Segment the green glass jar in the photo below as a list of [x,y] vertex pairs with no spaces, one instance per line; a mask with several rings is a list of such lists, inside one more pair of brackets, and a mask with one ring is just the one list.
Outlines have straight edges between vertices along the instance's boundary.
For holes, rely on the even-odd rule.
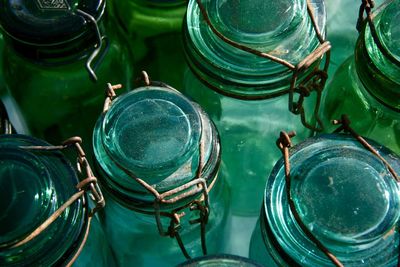
[[[4,81],[3,74],[4,73],[0,72],[0,98],[4,98],[3,97],[6,93],[6,88],[4,84]],[[4,46],[4,39],[0,31],[0,53],[3,54]],[[0,60],[0,68],[2,68],[2,60]]]
[[[104,0],[91,1],[87,0],[64,0],[60,1],[28,0],[20,1],[0,0],[0,22],[4,35],[7,48],[2,55],[3,65],[1,72],[4,76],[5,84],[19,106],[27,122],[32,134],[53,143],[71,136],[80,136],[85,140],[90,140],[91,134],[103,101],[103,93],[102,86],[107,82],[121,82],[128,83],[131,72],[129,65],[130,61],[119,40],[107,29],[108,25],[103,18],[105,4]],[[89,152],[89,146],[85,149]]]
[[[73,202],[46,228],[34,238],[30,239],[31,234],[67,202],[79,192],[76,187],[79,182],[77,173],[71,164],[61,152],[56,150],[46,150],[50,145],[44,141],[24,135],[5,134],[0,136],[0,191],[1,195],[0,208],[1,213],[0,222],[0,266],[65,266],[70,263],[82,245],[84,246],[73,266],[115,266],[114,259],[98,220],[94,217],[90,218],[89,195],[81,191],[83,194]],[[38,146],[45,148],[41,149],[33,148]],[[90,235],[85,235],[88,230]]]
[[[399,240],[398,225],[400,213],[399,197],[400,189],[399,184],[382,160],[376,156],[352,136],[345,134],[332,134],[310,138],[289,150],[290,176],[290,186],[288,190],[285,175],[284,159],[282,159],[276,164],[265,186],[264,202],[258,225],[253,234],[250,251],[250,257],[267,266],[333,266],[332,263],[305,232],[289,207],[288,193],[290,189],[292,202],[301,221],[317,240],[345,266],[396,266],[399,254]],[[390,164],[397,174],[400,170],[400,159],[385,147],[369,140],[368,143]]]
[[[358,39],[355,54],[340,67],[326,89],[324,97],[324,107],[322,111],[322,118],[327,122],[343,114],[348,114],[356,131],[363,135],[381,143],[400,154],[400,51],[398,45],[400,41],[400,34],[397,28],[400,22],[400,1],[388,1],[374,17],[373,22],[377,32],[377,37],[382,46],[378,46],[371,33],[371,28],[366,24]],[[327,131],[332,130],[328,126]]]
[[[233,232],[229,242],[232,246],[228,253],[244,256],[248,255],[248,246],[252,230],[256,222],[260,206],[259,200],[262,196],[262,189],[268,174],[279,157],[279,153],[274,144],[275,132],[284,129],[295,129],[301,138],[305,138],[313,134],[313,130],[306,128],[302,123],[301,117],[289,111],[291,99],[290,88],[294,72],[282,64],[254,53],[254,50],[272,55],[296,65],[319,47],[320,43],[307,10],[306,1],[294,0],[269,2],[265,1],[200,1],[215,31],[207,23],[196,0],[192,0],[189,4],[183,31],[186,57],[190,69],[185,74],[184,93],[191,97],[203,107],[215,123],[221,135],[222,153],[221,175],[226,178],[232,189]],[[316,23],[323,35],[325,27],[325,10],[323,1],[310,1]],[[317,94],[315,92],[304,98],[303,107],[306,112],[306,121],[313,126],[316,120],[312,113],[316,105]],[[299,74],[298,79],[301,84],[310,73],[312,68]],[[216,31],[238,45],[232,45],[218,36]],[[245,46],[253,51],[244,51],[237,46]],[[298,94],[294,92],[294,97],[298,98]]]
[[141,71],[145,70],[152,74],[153,78],[164,81],[178,89],[182,89],[182,77],[184,72],[185,64],[182,42],[181,31],[183,18],[186,11],[187,2],[184,0],[113,0],[110,6],[112,15],[121,34],[125,36],[134,59],[134,67],[137,76]]
[[[327,17],[327,37],[332,45],[331,54],[331,58],[329,70],[329,77],[331,78],[341,64],[342,65],[347,58],[353,54],[358,35],[356,25],[359,13],[359,9],[361,1],[347,0],[338,0],[334,1],[326,1]],[[386,0],[375,0],[375,5],[383,3]]]
[[94,130],[93,143],[99,174],[105,193],[107,204],[101,221],[120,266],[171,266],[183,261],[187,257],[199,256],[205,253],[216,253],[221,252],[226,233],[229,229],[226,222],[229,192],[222,179],[217,177],[220,158],[220,146],[217,131],[202,109],[196,104],[190,101],[177,91],[163,84],[153,84],[133,90],[111,102],[111,107],[101,115]]
[[251,259],[246,258],[233,255],[223,254],[218,255],[213,255],[201,257],[191,260],[181,264],[177,265],[177,267],[262,267]]

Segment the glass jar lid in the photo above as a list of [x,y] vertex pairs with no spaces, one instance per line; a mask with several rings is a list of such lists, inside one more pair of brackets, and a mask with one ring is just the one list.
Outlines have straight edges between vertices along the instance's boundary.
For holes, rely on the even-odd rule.
[[178,187],[196,178],[196,173],[200,163],[199,145],[204,142],[204,172],[209,173],[214,173],[219,165],[219,145],[214,127],[199,106],[193,103],[177,91],[168,87],[150,86],[138,88],[115,99],[107,112],[100,117],[95,127],[93,139],[96,159],[102,173],[101,177],[106,179],[106,190],[112,190],[117,194],[122,194],[124,199],[131,198],[130,203],[143,202],[152,203],[154,196],[150,194],[142,194],[149,191],[135,180],[138,177],[161,193]]
[[57,1],[35,0],[0,0],[0,24],[5,33],[17,40],[23,43],[38,45],[55,45],[74,40],[81,37],[86,34],[92,27],[83,16],[77,13],[78,8],[83,11],[92,16],[97,20],[102,16],[105,6],[105,0],[61,0]]
[[[288,61],[293,64],[297,64],[316,49],[320,44],[307,12],[306,1],[294,0],[284,0],[271,2],[265,1],[226,1],[222,0],[210,1],[201,1],[212,25],[225,37],[239,44]],[[190,0],[185,21],[186,25],[184,32],[186,36],[185,50],[191,68],[201,77],[207,76],[207,82],[211,82],[223,90],[231,90],[237,93],[250,95],[265,94],[266,92],[275,93],[287,88],[293,72],[285,66],[269,59],[239,49],[220,39],[211,29],[204,19],[196,0]],[[311,2],[318,27],[323,35],[325,26],[325,10],[323,1],[316,0]],[[219,84],[217,80],[222,80],[232,88],[228,89]]]
[[198,266],[207,267],[261,267],[261,265],[250,259],[234,255],[222,254],[216,255],[211,255],[195,258],[187,261],[176,266],[179,267],[200,267]]
[[0,205],[1,214],[0,219],[1,228],[0,247],[0,265],[5,266],[28,265],[40,263],[46,265],[61,264],[77,249],[76,244],[82,237],[84,222],[84,210],[82,201],[78,200],[69,207],[67,212],[62,213],[58,219],[31,241],[16,247],[12,246],[24,239],[46,220],[76,192],[76,186],[79,182],[75,172],[68,160],[59,152],[41,152],[25,149],[20,146],[48,146],[49,144],[31,137],[20,135],[1,135],[0,140],[0,190],[2,197]]
[[[325,135],[312,138],[293,148],[290,152],[290,174],[292,183],[291,188],[293,201],[302,221],[318,240],[345,265],[367,264],[371,266],[376,266],[397,260],[398,250],[398,233],[394,231],[400,215],[399,192],[399,186],[383,162],[360,144],[357,140],[347,135]],[[301,230],[290,211],[286,193],[286,189],[283,161],[281,160],[275,167],[267,183],[266,190],[265,211],[267,215],[268,226],[281,247],[292,259],[307,266],[328,266],[332,263]],[[396,171],[400,172],[400,162],[398,157],[387,149],[371,141],[370,143],[391,165]]]

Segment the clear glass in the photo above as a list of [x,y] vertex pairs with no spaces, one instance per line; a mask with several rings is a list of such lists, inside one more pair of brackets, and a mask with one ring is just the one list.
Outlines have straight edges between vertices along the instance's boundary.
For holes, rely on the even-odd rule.
[[185,66],[181,31],[183,18],[186,11],[186,1],[180,0],[126,0],[122,1],[116,0],[112,0],[109,6],[114,22],[119,30],[126,40],[133,55],[134,63],[134,76],[139,77],[141,70],[146,70],[154,80],[163,81],[180,90],[182,89],[182,78]]
[[[98,78],[97,83],[91,80],[88,72],[85,68],[86,61],[92,52],[93,39],[85,43],[77,41],[74,48],[68,47],[67,56],[63,56],[63,44],[58,52],[42,47],[37,50],[39,54],[34,56],[29,54],[30,49],[37,49],[28,45],[21,48],[21,44],[9,38],[6,39],[8,47],[2,54],[3,67],[1,72],[4,76],[5,85],[21,111],[24,118],[32,135],[42,138],[52,143],[57,143],[72,136],[80,136],[85,140],[90,140],[97,117],[102,108],[106,83],[121,83],[129,87],[131,71],[130,62],[127,52],[113,33],[108,30],[108,49],[104,50],[105,54],[97,58],[99,64],[95,72]],[[85,149],[89,154],[92,150],[89,142],[83,144]],[[101,32],[108,28],[100,21]]]
[[[232,190],[232,232],[226,243],[228,247],[226,252],[247,257],[250,237],[258,216],[265,182],[275,162],[280,155],[275,143],[277,131],[284,130],[288,131],[295,130],[301,140],[314,134],[302,125],[300,116],[295,115],[288,110],[289,95],[282,93],[289,88],[292,73],[284,66],[233,47],[218,38],[205,23],[195,1],[190,1],[184,28],[184,40],[188,64],[190,68],[185,74],[184,93],[190,96],[202,106],[216,124],[221,135],[222,153],[221,175],[227,180]],[[202,1],[213,24],[223,35],[239,43],[282,58],[296,64],[315,49],[319,44],[306,9],[306,1],[276,1],[272,6],[269,2],[239,1],[240,5],[234,5],[228,1]],[[323,1],[312,1],[319,28],[324,32],[325,24],[325,13]],[[246,97],[269,95],[269,100],[240,100],[236,98],[225,96],[214,91],[211,87],[215,87],[227,94],[233,93]],[[312,115],[316,97],[312,93],[304,102],[308,122],[316,122]]]
[[[24,135],[0,135],[0,190],[2,197],[0,204],[0,210],[2,215],[0,219],[0,244],[2,248],[0,252],[0,266],[20,266],[39,265],[48,266],[65,264],[73,256],[83,239],[87,222],[86,218],[88,210],[87,201],[78,200],[74,203],[53,223],[42,233],[31,241],[19,247],[13,248],[9,246],[23,239],[41,224],[76,192],[75,186],[79,181],[71,164],[59,151],[47,152],[30,151],[19,148],[19,146],[45,146],[49,144]],[[97,219],[93,218],[87,242],[74,266],[114,266],[115,262],[103,232]]]
[[[290,171],[292,182],[291,192],[296,209],[305,225],[322,244],[346,266],[393,266],[397,263],[399,235],[396,229],[400,215],[399,194],[400,187],[384,163],[350,135],[337,134],[333,135],[323,135],[309,139],[290,150]],[[275,166],[265,188],[265,200],[258,226],[253,234],[250,252],[250,257],[270,266],[292,265],[296,263],[302,266],[332,266],[331,262],[302,231],[290,211],[286,191],[284,164],[282,158]],[[369,140],[370,144],[387,160],[397,173],[400,171],[400,160],[394,153],[381,145]]]
[[203,266],[208,267],[233,267],[237,266],[244,267],[260,267],[261,265],[249,259],[233,255],[223,254],[213,255],[196,258],[177,265],[177,267],[199,267]]
[[376,28],[386,50],[381,52],[373,40],[368,25],[358,39],[355,55],[349,58],[338,70],[325,90],[323,98],[323,108],[321,113],[328,132],[332,131],[335,127],[330,124],[330,120],[339,119],[342,114],[347,114],[352,122],[352,126],[359,134],[370,138],[383,144],[396,152],[400,154],[400,115],[399,111],[400,105],[399,97],[400,87],[400,68],[388,60],[384,53],[389,53],[398,59],[399,53],[396,43],[400,40],[400,35],[396,27],[400,22],[400,1],[394,1],[374,18]]
[[[229,231],[227,220],[229,191],[221,177],[217,177],[220,158],[219,138],[214,126],[198,105],[190,101],[177,91],[166,87],[149,86],[136,89],[114,100],[110,109],[100,117],[94,131],[93,142],[98,168],[98,176],[106,192],[107,204],[101,219],[119,265],[171,266],[186,260],[175,238],[160,235],[158,230],[154,213],[154,196],[132,177],[138,177],[150,185],[161,194],[185,184],[195,179],[199,163],[199,152],[203,151],[204,158],[202,175],[209,187],[210,214],[206,228],[207,253],[217,253],[221,251],[222,242],[225,238],[225,231]],[[199,212],[188,210],[195,200],[201,200],[202,194],[198,193],[193,196],[184,198],[174,203],[160,203],[160,211],[171,212],[176,209],[181,210],[187,214],[180,219],[181,227],[179,231],[189,255],[194,256],[202,255],[199,223],[191,224],[189,220],[198,219]],[[161,220],[164,230],[168,229],[170,222],[169,218],[161,216]]]

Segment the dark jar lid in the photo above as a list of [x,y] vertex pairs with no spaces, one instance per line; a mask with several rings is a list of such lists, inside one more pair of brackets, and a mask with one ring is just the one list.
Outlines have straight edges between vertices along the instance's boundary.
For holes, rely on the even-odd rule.
[[0,0],[0,24],[5,33],[14,39],[27,44],[48,46],[55,45],[75,40],[85,34],[92,28],[87,19],[77,11],[79,10],[83,11],[98,21],[104,12],[105,4],[105,0],[59,0],[55,1],[43,0]]

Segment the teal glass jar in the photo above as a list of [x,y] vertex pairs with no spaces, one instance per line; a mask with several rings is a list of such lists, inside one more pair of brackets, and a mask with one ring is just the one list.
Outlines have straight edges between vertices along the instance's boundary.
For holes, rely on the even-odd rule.
[[[311,138],[289,149],[290,177],[290,187],[285,176],[284,158],[280,160],[275,166],[266,184],[264,200],[259,222],[253,234],[250,251],[250,257],[267,266],[333,266],[331,261],[317,246],[303,229],[289,206],[288,191],[292,192],[290,198],[300,219],[305,226],[319,242],[345,266],[396,266],[399,254],[399,242],[398,223],[400,214],[399,195],[399,184],[389,170],[387,165],[352,136],[345,134],[330,134]],[[400,170],[400,160],[397,155],[383,146],[372,141],[367,141],[381,155],[397,174]]]
[[177,267],[233,267],[260,267],[262,266],[250,259],[233,255],[223,254],[213,255],[201,257],[185,262],[181,264],[177,265]]
[[178,89],[182,89],[182,78],[186,64],[185,63],[182,42],[182,36],[181,32],[184,15],[186,11],[187,2],[184,0],[112,0],[110,7],[112,9],[111,14],[120,32],[125,38],[133,55],[134,62],[135,76],[139,75],[140,71],[145,70],[152,74],[153,78],[164,81]]
[[[76,188],[80,181],[75,170],[67,159],[60,151],[47,149],[51,147],[47,142],[24,135],[5,134],[0,136],[0,191],[2,198],[0,205],[1,216],[0,221],[0,266],[70,266],[75,256],[78,256],[73,266],[115,266],[114,259],[98,220],[94,217],[89,218],[90,209],[88,193],[80,191]],[[32,234],[59,210],[67,202],[79,193],[78,198],[56,217],[54,221],[40,233],[32,238]],[[82,245],[83,248],[79,255],[77,254]],[[85,231],[89,231],[88,236]]]
[[[103,90],[98,86],[109,82],[121,82],[128,83],[131,74],[130,61],[126,52],[120,42],[108,28],[109,26],[104,19],[105,1],[101,0],[94,1],[82,0],[77,1],[67,0],[58,1],[28,0],[20,1],[0,0],[0,23],[7,48],[2,54],[3,66],[0,72],[3,73],[6,86],[17,103],[33,135],[54,143],[72,136],[80,136],[85,140],[90,140],[91,134],[103,101]],[[90,152],[88,145],[85,150]]]
[[229,230],[226,221],[228,209],[229,192],[222,179],[217,177],[220,160],[220,147],[218,133],[208,117],[197,104],[190,101],[177,91],[165,85],[153,83],[146,86],[135,89],[126,94],[122,95],[112,102],[110,108],[103,113],[97,122],[93,137],[93,143],[99,174],[107,202],[102,218],[102,222],[110,243],[120,266],[171,266],[183,261],[188,257],[200,256],[205,253],[217,253],[221,251],[225,236],[225,232]]
[[[387,1],[373,16],[373,21],[377,34],[376,38],[372,37],[370,25],[365,23],[357,42],[354,56],[350,57],[338,70],[324,92],[324,107],[322,111],[322,117],[324,121],[328,122],[343,113],[348,114],[353,123],[354,129],[361,134],[383,144],[396,152],[400,154],[400,97],[400,51],[398,47],[400,40],[400,35],[397,29],[400,22],[400,1]],[[327,131],[332,130],[328,126]]]
[[[221,175],[228,181],[232,190],[232,209],[234,230],[229,242],[232,246],[228,253],[244,256],[248,255],[248,246],[252,230],[258,217],[263,188],[268,174],[279,157],[279,153],[274,144],[275,132],[284,129],[295,129],[301,138],[305,138],[313,134],[313,130],[304,126],[300,115],[296,115],[289,110],[288,106],[295,102],[291,97],[298,98],[298,93],[289,93],[294,72],[286,66],[259,54],[266,53],[296,65],[319,47],[320,43],[311,19],[307,12],[307,1],[275,1],[273,4],[267,1],[241,1],[237,3],[226,1],[201,1],[191,0],[189,4],[183,29],[185,54],[189,68],[184,77],[184,93],[191,97],[203,107],[215,123],[221,135],[222,153]],[[303,97],[302,107],[305,111],[305,121],[314,126],[317,121],[313,113],[318,98],[316,92],[310,92],[309,97]],[[325,9],[323,1],[310,1],[310,7],[313,11],[316,24],[323,35],[325,27]],[[298,82],[302,84],[311,73],[312,68],[305,70],[298,75]],[[204,13],[206,13],[213,28],[206,21]],[[199,1],[203,7],[203,13],[199,6]],[[215,31],[229,40],[221,38]],[[318,60],[312,66],[317,68]]]

